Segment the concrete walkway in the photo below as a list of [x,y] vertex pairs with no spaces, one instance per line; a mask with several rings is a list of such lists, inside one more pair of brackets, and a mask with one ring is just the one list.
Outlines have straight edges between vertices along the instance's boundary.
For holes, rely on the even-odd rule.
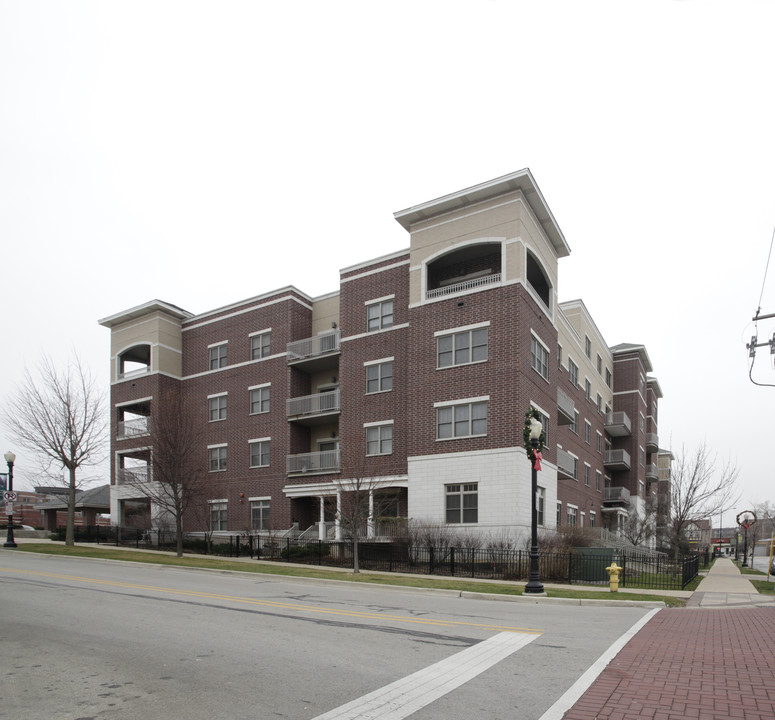
[[730,558],[718,558],[715,562],[707,575],[699,584],[687,603],[687,607],[700,607],[705,608],[763,606],[775,607],[775,595],[760,595],[752,584],[741,572]]

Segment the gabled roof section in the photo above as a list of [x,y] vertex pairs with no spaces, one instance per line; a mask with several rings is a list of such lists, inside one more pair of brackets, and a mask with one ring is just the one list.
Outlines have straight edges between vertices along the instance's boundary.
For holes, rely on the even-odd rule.
[[638,353],[645,370],[648,372],[652,372],[653,368],[648,354],[644,345],[640,344],[621,343],[610,348],[611,351],[614,356],[623,354],[634,353]]
[[522,192],[533,213],[551,242],[558,257],[566,257],[571,253],[567,242],[533,177],[529,168],[518,171],[428,202],[394,213],[395,219],[409,232],[413,224],[456,210],[471,206],[518,190]]
[[159,311],[169,315],[181,321],[193,317],[193,314],[176,306],[157,299],[99,320],[98,323],[105,327],[112,328],[123,323],[143,317],[153,312]]

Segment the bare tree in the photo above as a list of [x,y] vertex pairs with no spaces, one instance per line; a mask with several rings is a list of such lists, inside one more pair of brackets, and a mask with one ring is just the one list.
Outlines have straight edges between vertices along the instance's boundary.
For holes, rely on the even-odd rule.
[[173,391],[168,391],[155,403],[149,425],[152,450],[151,457],[151,477],[129,475],[124,484],[132,487],[143,496],[150,499],[156,510],[156,515],[173,519],[176,535],[176,550],[178,558],[183,555],[183,520],[189,510],[206,505],[204,494],[204,480],[206,473],[201,454],[203,445],[202,432],[183,410],[180,395]]
[[639,546],[644,544],[651,538],[655,536],[656,532],[657,501],[656,497],[651,496],[646,498],[641,515],[633,510],[624,522],[621,529],[623,537],[635,546]]
[[351,479],[334,481],[337,489],[337,506],[336,513],[340,528],[344,537],[351,541],[353,554],[353,573],[359,573],[359,543],[363,538],[372,536],[377,520],[384,515],[388,509],[395,506],[400,491],[396,488],[390,488],[390,481],[381,478],[363,477],[359,476]]
[[106,427],[103,406],[103,398],[91,376],[75,354],[63,370],[58,369],[49,356],[43,356],[35,376],[27,369],[20,386],[5,408],[3,421],[12,438],[22,446],[35,454],[45,475],[56,482],[64,483],[68,489],[67,499],[68,509],[65,544],[74,545],[74,523],[76,491],[87,479],[78,476],[80,468],[96,465],[103,461],[106,436]]
[[687,527],[691,522],[713,517],[735,505],[740,498],[736,486],[738,470],[730,461],[720,463],[703,442],[694,452],[690,453],[684,449],[676,457],[672,464],[670,480],[671,506],[670,541],[676,553],[684,540]]

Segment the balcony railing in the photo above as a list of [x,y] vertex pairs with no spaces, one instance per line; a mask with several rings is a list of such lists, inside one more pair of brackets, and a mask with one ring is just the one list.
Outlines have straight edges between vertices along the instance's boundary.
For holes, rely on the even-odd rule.
[[558,423],[560,425],[569,425],[574,422],[576,413],[575,404],[572,398],[566,393],[562,389],[558,388],[557,393]]
[[341,394],[339,388],[332,391],[306,396],[287,399],[287,415],[289,418],[312,415],[333,413],[341,411]]
[[340,350],[341,333],[337,330],[309,338],[288,343],[287,348],[288,363],[329,354],[338,353]]
[[432,299],[470,290],[480,287],[501,282],[501,273],[494,273],[485,276],[468,280],[462,282],[433,289],[426,292],[426,299]]
[[125,468],[119,468],[116,472],[116,484],[132,484],[148,482],[149,478],[149,466],[139,466],[141,467]]
[[645,474],[647,480],[652,481],[659,479],[659,474],[658,467],[655,463],[646,465],[646,470]]
[[621,502],[629,504],[631,495],[629,490],[624,487],[605,487],[605,494],[604,498],[605,502]]
[[629,454],[626,450],[620,449],[611,450],[605,452],[604,466],[614,469],[627,470],[631,469],[631,459]]
[[659,448],[659,442],[657,433],[647,433],[646,438],[647,452],[657,452]]
[[124,439],[149,434],[149,417],[142,417],[118,422],[117,435],[118,439]]
[[559,448],[557,450],[557,460],[558,474],[559,474],[569,479],[577,479],[577,472],[578,460],[567,452]]
[[321,451],[287,456],[287,474],[311,474],[323,472],[334,472],[339,471],[341,466],[339,450],[329,450],[325,451]]
[[605,429],[609,436],[616,437],[629,436],[631,433],[631,422],[629,416],[623,411],[617,412],[610,412],[606,414],[605,423]]
[[119,371],[117,375],[119,380],[123,379],[127,379],[140,376],[146,374],[150,372],[150,365],[138,368],[123,372]]

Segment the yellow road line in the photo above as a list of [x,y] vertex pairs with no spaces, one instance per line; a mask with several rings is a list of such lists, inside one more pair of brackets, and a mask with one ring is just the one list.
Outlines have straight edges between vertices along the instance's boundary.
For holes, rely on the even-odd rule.
[[491,631],[542,634],[542,630],[537,629],[443,620],[434,620],[356,611],[327,609],[317,606],[249,598],[196,591],[190,591],[124,582],[29,570],[23,570],[8,568],[0,568],[0,572],[80,582],[136,590],[152,591],[167,594],[232,602],[288,610],[384,621],[389,620],[412,624],[448,627],[465,627],[483,629]]

